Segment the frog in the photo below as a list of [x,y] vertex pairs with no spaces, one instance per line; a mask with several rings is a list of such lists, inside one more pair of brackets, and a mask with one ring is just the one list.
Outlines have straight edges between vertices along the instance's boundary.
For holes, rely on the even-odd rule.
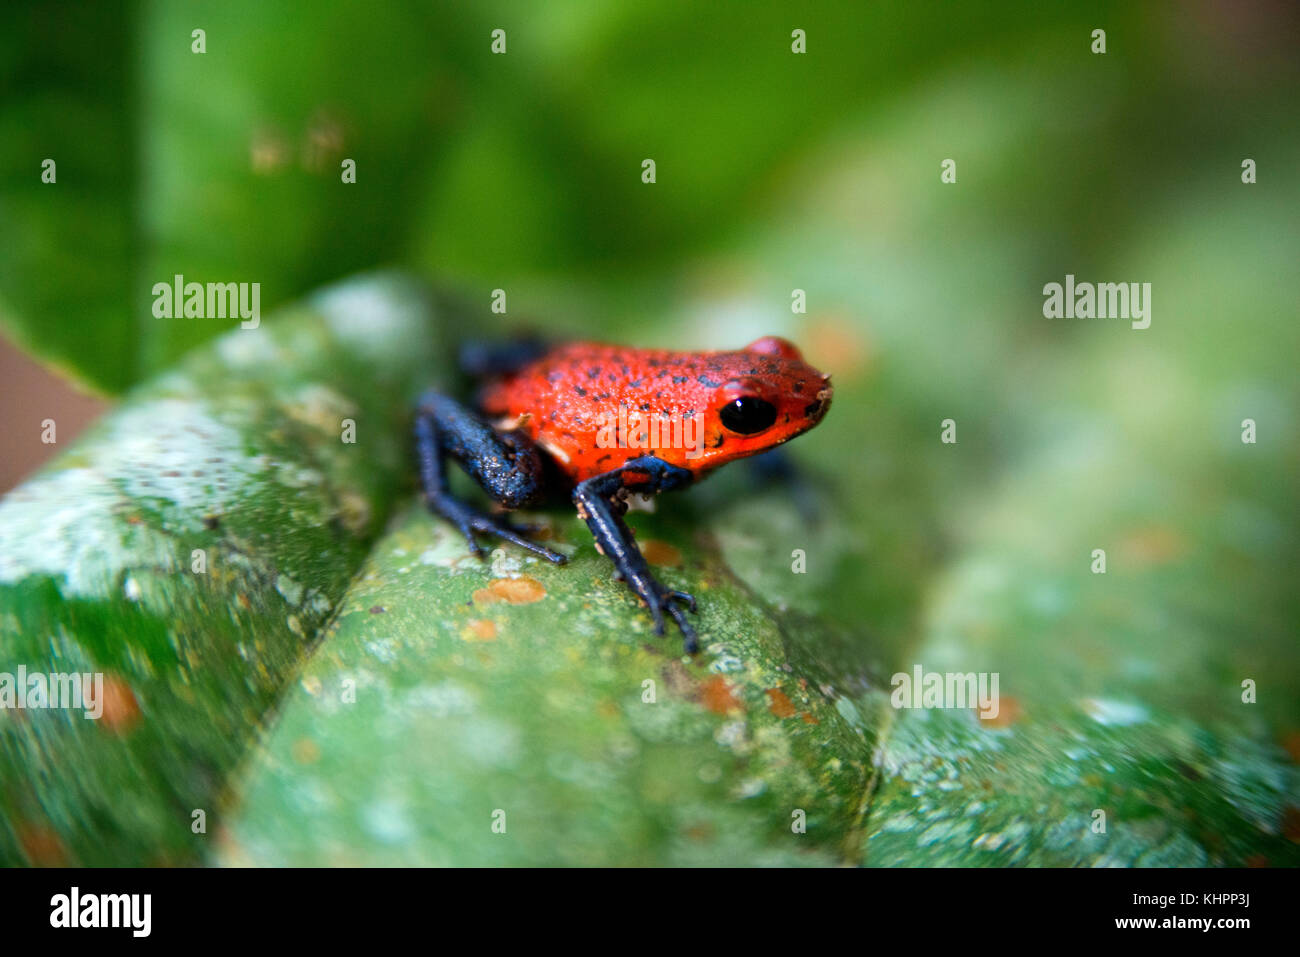
[[[616,574],[649,611],[656,635],[663,636],[666,616],[676,623],[687,655],[699,654],[699,634],[685,612],[698,613],[695,596],[663,585],[653,574],[624,519],[633,495],[646,499],[691,486],[730,462],[772,452],[822,422],[834,394],[829,376],[808,364],[797,346],[783,337],[768,335],[732,351],[671,350],[581,341],[554,343],[533,339],[491,345],[473,344],[461,351],[461,368],[479,383],[470,403],[434,388],[419,396],[414,418],[415,455],[423,501],[430,512],[460,530],[474,556],[486,558],[480,535],[508,542],[558,566],[567,563],[567,556],[532,539],[537,529],[511,522],[505,513],[537,505],[556,492],[565,493],[594,538],[596,550],[611,560]],[[447,477],[453,461],[499,506],[494,515],[452,496]]]

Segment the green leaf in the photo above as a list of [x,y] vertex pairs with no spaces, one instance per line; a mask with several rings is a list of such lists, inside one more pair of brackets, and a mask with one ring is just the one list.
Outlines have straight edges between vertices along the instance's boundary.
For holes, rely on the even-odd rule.
[[[84,3],[68,10],[34,2],[5,10],[10,19],[0,31],[0,57],[5,93],[0,106],[0,224],[0,325],[32,352],[104,390],[119,391],[138,378],[137,329],[130,304],[140,300],[133,287],[140,264],[135,243],[138,148],[131,136],[139,118],[133,96],[133,74],[125,65],[132,47],[127,3]],[[119,69],[103,70],[104,57],[114,60]],[[43,181],[50,160],[54,182]]]
[[[1249,539],[1214,507],[1190,494],[1180,470],[1147,462],[1122,442],[1101,438],[1100,423],[1075,422],[1068,436],[1019,470],[981,510],[967,546],[933,585],[921,644],[905,671],[998,675],[999,707],[980,720],[974,700],[964,710],[903,710],[882,734],[882,780],[872,802],[863,856],[866,864],[1092,866],[1300,865],[1295,826],[1300,774],[1283,738],[1294,714],[1294,643],[1274,617],[1282,612],[1264,584],[1233,573],[1280,559],[1279,544],[1258,525]],[[1229,576],[1235,581],[1230,607],[1203,583]],[[1101,541],[1107,544],[1104,574],[1091,549]],[[1078,433],[1089,434],[1085,461]]]
[[[81,1],[52,10],[42,2],[7,4],[0,45],[5,95],[0,110],[0,326],[30,351],[97,390],[116,394],[169,366],[189,349],[228,330],[221,320],[155,317],[153,287],[181,275],[190,282],[258,282],[265,312],[356,270],[397,263],[477,286],[476,295],[544,269],[654,271],[688,260],[768,195],[772,172],[848,116],[872,107],[923,64],[941,61],[955,46],[995,36],[1010,44],[1043,28],[1040,11],[903,9],[888,31],[863,28],[846,9],[808,10],[800,17],[818,55],[792,56],[788,12],[783,4],[657,5],[625,9],[526,10],[513,3],[360,5],[342,0],[316,0],[309,16],[283,0],[200,0],[185,4]],[[641,161],[650,156],[663,171],[653,188],[640,182]],[[490,53],[491,30],[508,29],[509,55]],[[57,182],[40,180],[45,158],[57,162]],[[340,178],[343,159],[356,160],[355,184]],[[204,52],[195,52],[195,30],[203,30]]]
[[[15,11],[0,37],[0,61],[12,73],[0,111],[0,140],[5,141],[0,199],[0,323],[27,348],[98,390],[115,393],[167,367],[192,347],[227,331],[234,321],[155,316],[153,287],[182,275],[187,282],[259,283],[261,307],[266,312],[342,275],[395,260],[408,240],[416,187],[454,110],[452,90],[466,80],[427,46],[452,41],[421,6],[365,9],[337,1],[318,4],[307,19],[294,7],[276,3],[175,5],[85,2],[59,11],[40,3]],[[343,183],[340,164],[346,157],[357,163],[356,183]],[[44,159],[56,161],[56,182],[41,181]],[[205,52],[193,52],[195,29],[204,30]]]
[[[0,861],[100,865],[182,863],[201,858],[207,838],[190,830],[194,810],[213,815],[227,775],[282,686],[333,611],[409,473],[405,427],[411,394],[441,367],[431,300],[408,282],[377,277],[342,286],[255,330],[237,330],[136,391],[81,442],[0,502],[0,673],[104,672],[104,715],[98,722],[66,710],[0,710]],[[355,445],[342,440],[348,420],[355,423]]]
[[556,567],[512,548],[496,549],[487,565],[471,556],[457,532],[413,505],[376,547],[250,769],[221,854],[225,863],[269,865],[563,865],[826,864],[851,853],[869,773],[873,715],[832,689],[833,678],[814,662],[826,633],[811,622],[784,622],[731,576],[708,544],[693,544],[689,526],[640,516],[635,523],[650,555],[672,561],[659,571],[672,587],[690,589],[699,600],[703,653],[695,661],[681,655],[679,634],[654,637],[646,614],[636,606],[576,517],[551,523],[549,541],[574,556],[569,565]]

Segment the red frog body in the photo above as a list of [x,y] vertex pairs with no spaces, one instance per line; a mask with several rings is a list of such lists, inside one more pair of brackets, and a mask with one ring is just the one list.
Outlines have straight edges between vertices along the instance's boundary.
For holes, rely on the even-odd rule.
[[[828,377],[807,365],[791,342],[768,336],[739,351],[684,352],[581,343],[563,345],[482,390],[479,406],[503,427],[520,430],[545,450],[574,485],[648,454],[692,473],[697,478],[730,461],[762,452],[788,441],[818,423],[828,407],[832,391]],[[774,409],[770,424],[755,418],[757,430],[749,433],[726,427],[722,411],[749,397]]]
[[628,493],[651,494],[686,486],[728,462],[775,448],[816,425],[828,410],[833,392],[828,377],[805,363],[796,346],[779,337],[764,337],[737,351],[687,352],[580,343],[510,353],[509,363],[489,358],[476,370],[487,375],[475,412],[438,393],[425,394],[416,419],[417,454],[428,508],[459,526],[474,552],[483,555],[474,533],[494,534],[560,564],[566,557],[531,541],[517,528],[454,500],[447,491],[444,459],[453,458],[499,503],[509,509],[537,502],[544,492],[543,452],[572,488],[572,500],[593,533],[599,551],[611,558],[624,581],[648,605],[660,634],[666,610],[682,630],[689,653],[698,650],[697,636],[678,605],[695,610],[694,597],[667,589],[652,576],[623,520]]

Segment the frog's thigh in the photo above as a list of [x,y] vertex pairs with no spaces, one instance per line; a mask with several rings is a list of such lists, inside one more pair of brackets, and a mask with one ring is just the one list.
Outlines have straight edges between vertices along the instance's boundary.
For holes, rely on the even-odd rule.
[[536,502],[542,497],[544,472],[540,453],[530,438],[522,432],[498,430],[458,401],[436,392],[428,392],[421,398],[416,421],[417,450],[426,494],[446,495],[445,459],[451,457],[489,495],[507,508],[516,508]]

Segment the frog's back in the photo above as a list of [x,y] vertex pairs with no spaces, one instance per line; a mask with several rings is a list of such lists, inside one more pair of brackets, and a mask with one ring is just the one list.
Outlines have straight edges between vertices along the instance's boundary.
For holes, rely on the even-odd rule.
[[671,434],[653,448],[619,446],[619,421],[626,430],[628,414],[658,415],[663,422],[681,421],[702,413],[714,388],[699,382],[699,375],[716,384],[705,372],[707,354],[636,348],[592,343],[574,343],[557,347],[515,373],[488,384],[480,394],[479,402],[484,411],[508,426],[522,430],[548,453],[574,482],[608,471],[639,455],[656,454],[671,462],[676,457]]

